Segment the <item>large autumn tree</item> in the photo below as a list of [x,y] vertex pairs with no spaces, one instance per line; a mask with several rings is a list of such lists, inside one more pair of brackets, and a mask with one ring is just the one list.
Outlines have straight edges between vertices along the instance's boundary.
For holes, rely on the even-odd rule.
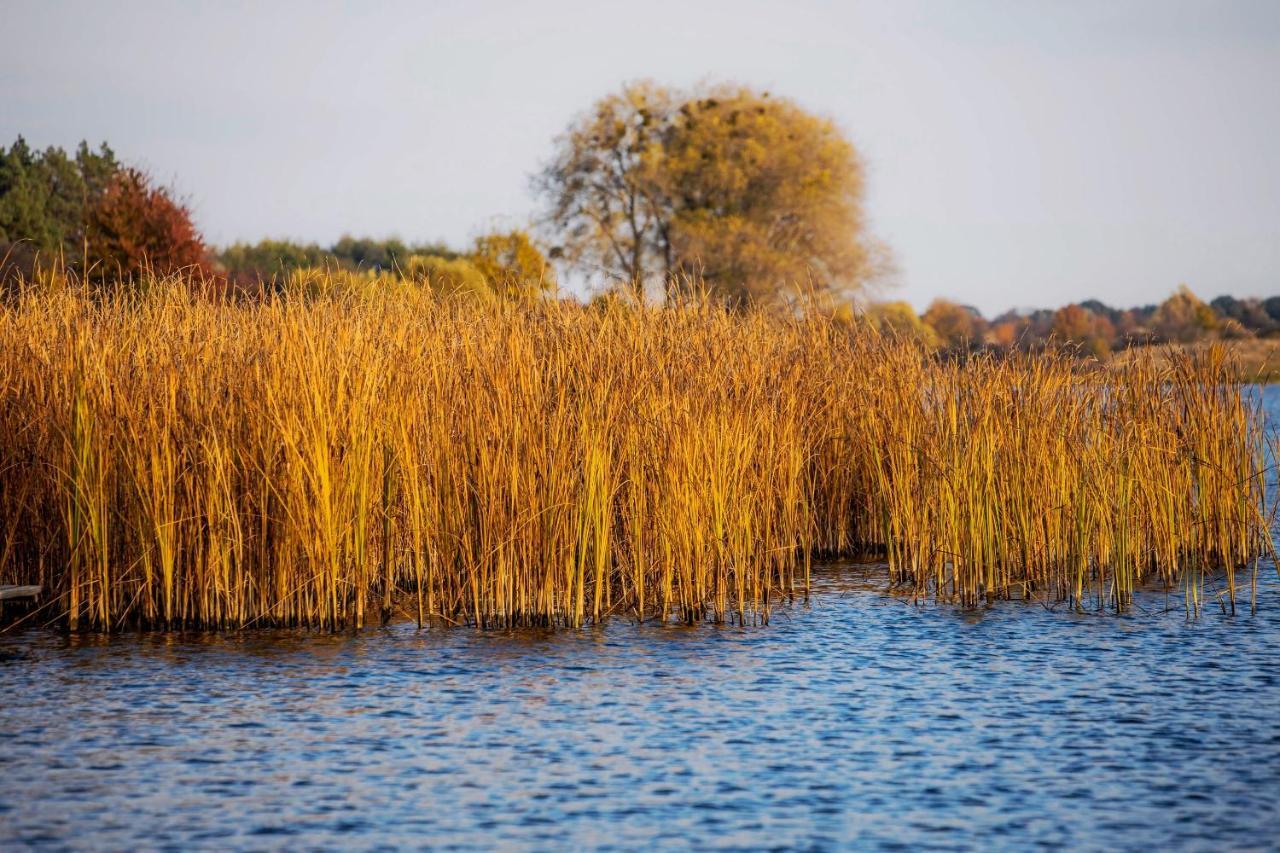
[[729,301],[773,301],[803,289],[851,294],[861,292],[879,270],[878,251],[867,235],[862,207],[864,172],[856,150],[831,121],[809,113],[791,101],[740,86],[724,85],[683,92],[644,82],[600,100],[559,139],[555,156],[536,181],[562,256],[579,269],[625,285],[639,296],[659,285],[671,296],[684,287],[706,288]]

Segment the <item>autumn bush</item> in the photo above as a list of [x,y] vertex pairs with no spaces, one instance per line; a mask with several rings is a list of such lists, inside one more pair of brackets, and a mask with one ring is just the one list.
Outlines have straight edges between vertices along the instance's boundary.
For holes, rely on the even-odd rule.
[[194,224],[187,208],[173,199],[169,192],[156,186],[146,174],[136,169],[126,168],[116,173],[89,209],[86,237],[87,250],[86,267],[91,277],[110,280],[135,276],[145,271],[163,275],[179,271],[206,272],[210,271],[208,250]]

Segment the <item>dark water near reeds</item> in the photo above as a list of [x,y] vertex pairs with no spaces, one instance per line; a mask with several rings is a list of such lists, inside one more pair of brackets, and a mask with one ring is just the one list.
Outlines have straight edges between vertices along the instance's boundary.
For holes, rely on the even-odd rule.
[[147,848],[595,847],[1014,848],[1067,845],[1091,848],[1266,848],[1280,843],[1280,582],[1268,564],[1261,577],[1258,615],[1227,616],[1214,609],[1188,622],[1177,597],[1147,593],[1129,616],[1085,615],[1014,602],[979,610],[914,605],[884,594],[874,574],[848,566],[822,569],[810,604],[781,608],[767,628],[635,626],[623,620],[582,632],[503,634],[463,629],[420,633],[407,625],[338,638],[294,633],[71,639],[39,631],[0,639],[0,847]]

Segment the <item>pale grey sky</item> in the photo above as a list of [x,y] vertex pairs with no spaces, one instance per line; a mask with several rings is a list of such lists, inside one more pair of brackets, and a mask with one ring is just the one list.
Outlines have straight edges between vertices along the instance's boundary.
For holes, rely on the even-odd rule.
[[1094,296],[1119,306],[1159,300],[1181,281],[1204,295],[1278,295],[1280,286],[1280,0],[1196,2],[746,2],[547,0],[540,2],[0,2],[6,47],[0,54],[0,143],[20,133],[38,147],[107,140],[127,160],[146,167],[189,197],[201,228],[216,244],[272,236],[329,242],[343,233],[463,242],[493,222],[523,223],[534,210],[527,178],[549,156],[553,137],[595,98],[641,76],[679,85],[706,79],[740,81],[781,93],[837,120],[862,151],[870,171],[868,207],[876,232],[894,248],[901,271],[896,295],[922,307],[935,296],[959,298],[991,314],[1012,306],[1053,306]]

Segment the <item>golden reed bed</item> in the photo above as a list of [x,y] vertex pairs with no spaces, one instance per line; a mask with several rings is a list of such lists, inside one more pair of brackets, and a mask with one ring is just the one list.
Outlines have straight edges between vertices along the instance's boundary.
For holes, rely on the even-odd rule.
[[57,277],[0,305],[0,582],[43,584],[51,596],[47,614],[74,629],[299,624],[326,629],[360,625],[404,610],[419,620],[486,625],[582,625],[615,614],[662,619],[763,620],[774,600],[806,591],[814,554],[884,554],[892,583],[915,594],[972,604],[991,598],[1041,597],[1087,607],[1125,607],[1137,587],[1156,582],[1184,592],[1192,611],[1213,597],[1234,608],[1270,547],[1263,498],[1264,447],[1259,415],[1234,385],[1220,350],[1159,365],[1139,357],[1113,373],[1055,355],[947,362],[848,324],[696,306],[666,309],[442,298],[412,286],[348,287],[336,280],[298,296],[218,301],[193,296],[178,282],[150,282],[141,295],[93,297]]

